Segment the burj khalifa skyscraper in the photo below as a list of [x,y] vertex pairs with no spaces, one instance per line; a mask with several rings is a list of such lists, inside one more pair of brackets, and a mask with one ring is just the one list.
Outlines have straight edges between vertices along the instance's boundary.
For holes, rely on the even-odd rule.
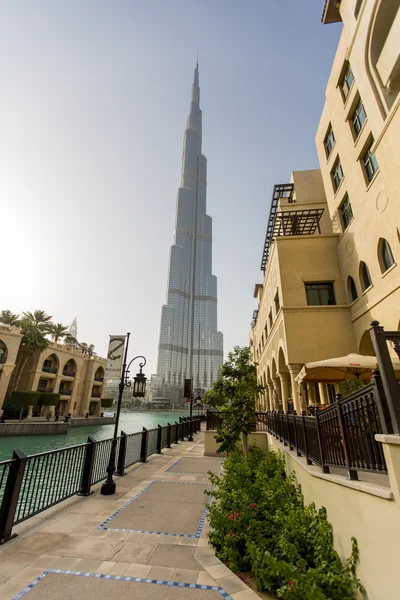
[[181,180],[177,198],[174,242],[170,251],[166,304],[162,306],[157,368],[158,396],[176,402],[183,399],[183,379],[193,378],[193,387],[207,390],[218,376],[223,359],[223,334],[217,330],[217,278],[212,273],[212,219],[206,212],[207,168],[206,158],[202,153],[202,112],[200,108],[199,71],[197,62],[195,67],[190,110],[184,135]]

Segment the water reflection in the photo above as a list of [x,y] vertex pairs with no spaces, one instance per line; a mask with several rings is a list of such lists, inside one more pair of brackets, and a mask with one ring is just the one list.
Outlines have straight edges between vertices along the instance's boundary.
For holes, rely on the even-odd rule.
[[[89,435],[98,440],[112,437],[114,429],[114,425],[98,425],[100,426],[78,427],[70,427],[68,433],[63,435],[43,436],[22,436],[0,437],[0,460],[6,460],[12,457],[13,448],[18,448],[28,455],[74,445],[86,442]],[[186,414],[181,411],[176,413],[168,412],[156,412],[127,413],[122,413],[120,417],[120,429],[128,433],[139,431],[144,427],[150,429],[158,425],[165,426],[168,422],[173,423],[179,420],[179,416]]]

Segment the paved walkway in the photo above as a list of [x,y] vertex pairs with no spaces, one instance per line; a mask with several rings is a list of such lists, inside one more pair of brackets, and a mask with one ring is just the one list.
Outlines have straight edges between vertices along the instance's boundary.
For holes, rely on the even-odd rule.
[[198,433],[192,443],[184,441],[149,458],[146,464],[139,463],[128,469],[125,477],[117,478],[117,493],[112,497],[100,496],[100,484],[94,487],[94,494],[87,498],[74,497],[16,527],[17,538],[0,547],[0,600],[20,599],[29,600],[76,600],[77,598],[119,600],[124,596],[133,600],[259,600],[259,596],[219,561],[207,539],[208,524],[206,519],[207,497],[204,492],[209,486],[207,471],[218,471],[222,461],[218,458],[208,458],[203,455],[203,433]]

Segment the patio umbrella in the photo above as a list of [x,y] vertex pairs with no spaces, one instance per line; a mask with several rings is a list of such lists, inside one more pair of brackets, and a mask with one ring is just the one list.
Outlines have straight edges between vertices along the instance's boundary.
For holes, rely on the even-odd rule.
[[[360,380],[365,381],[371,378],[373,370],[378,368],[377,360],[375,356],[366,356],[352,353],[343,357],[339,357],[307,363],[303,367],[295,379],[299,384],[305,381],[311,381],[325,383],[335,383],[346,380]],[[392,359],[392,364],[397,378],[400,379],[400,361]]]

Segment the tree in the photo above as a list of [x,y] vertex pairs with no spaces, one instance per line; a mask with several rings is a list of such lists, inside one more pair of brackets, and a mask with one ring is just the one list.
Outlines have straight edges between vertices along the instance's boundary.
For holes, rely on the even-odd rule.
[[5,325],[12,326],[19,326],[21,321],[20,320],[20,316],[17,314],[13,314],[10,310],[6,309],[8,310],[2,310],[0,314],[0,323]]
[[65,326],[60,323],[49,323],[48,328],[47,326],[47,331],[54,342],[57,343],[59,339],[68,337],[68,327]]
[[242,439],[243,450],[246,457],[248,449],[248,437],[256,416],[255,403],[257,395],[265,389],[257,383],[257,376],[256,365],[251,363],[250,348],[235,346],[232,352],[228,353],[228,359],[221,367],[220,376],[215,382],[212,387],[204,396],[204,402],[211,406],[220,408],[222,419],[222,425],[218,432],[217,441],[220,445],[218,452],[231,451],[235,448],[239,440]]
[[40,328],[40,324],[36,325],[27,320],[23,319],[21,323],[21,329],[22,337],[19,349],[17,354],[16,363],[8,389],[7,398],[11,392],[17,388],[26,364],[30,356],[37,351],[41,352],[47,347],[48,342],[45,336],[46,331],[44,331]]
[[41,310],[35,310],[32,312],[29,311],[22,314],[22,323],[27,325],[36,327],[39,331],[43,332],[47,332],[50,325],[52,317],[48,315],[45,311]]

